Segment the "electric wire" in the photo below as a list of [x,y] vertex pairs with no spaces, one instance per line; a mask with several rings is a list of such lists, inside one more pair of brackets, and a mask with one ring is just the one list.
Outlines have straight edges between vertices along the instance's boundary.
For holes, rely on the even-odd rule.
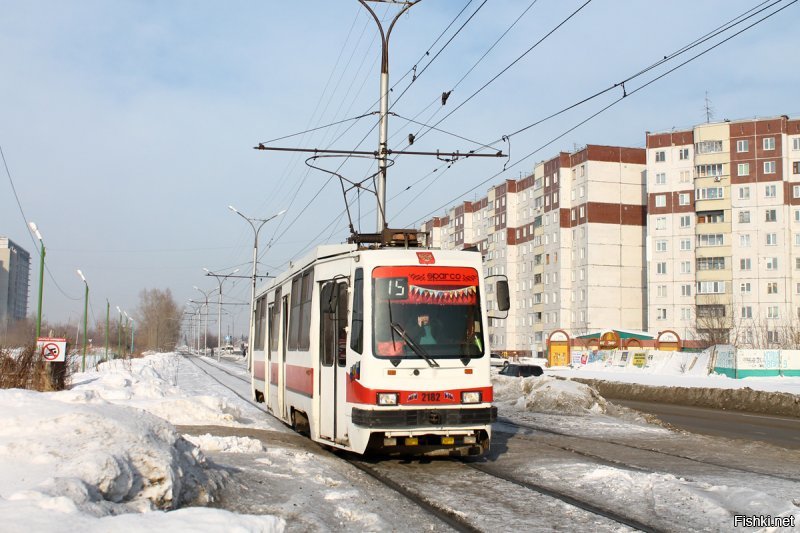
[[[30,225],[25,214],[12,177],[1,145],[0,146],[0,155],[2,158],[7,177],[9,182],[15,199],[26,228]],[[56,280],[49,268],[49,265],[45,264],[44,266],[50,279],[61,294],[66,298],[75,301],[81,299],[69,295],[63,290]],[[37,244],[30,231],[27,232],[34,246],[38,251],[41,257],[41,249]]]
[[[526,155],[507,168],[493,175],[464,192],[448,202],[417,219],[413,222],[418,222],[430,216],[434,213],[452,204],[462,197],[501,175],[506,170],[518,165],[553,143],[622,101],[626,98],[640,91],[675,71],[699,58],[718,47],[777,14],[799,1],[793,0],[790,3],[765,16],[695,55],[631,91],[625,93],[597,111]],[[774,2],[770,8],[779,2]],[[757,14],[765,11],[761,9]]]

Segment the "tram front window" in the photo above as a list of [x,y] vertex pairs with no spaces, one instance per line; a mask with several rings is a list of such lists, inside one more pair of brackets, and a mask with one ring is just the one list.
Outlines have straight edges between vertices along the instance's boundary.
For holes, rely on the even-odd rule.
[[478,275],[475,269],[463,267],[439,267],[394,266],[390,267],[378,267],[373,270],[373,353],[380,358],[421,358],[425,359],[468,358],[482,357],[484,353],[484,341],[482,329]]

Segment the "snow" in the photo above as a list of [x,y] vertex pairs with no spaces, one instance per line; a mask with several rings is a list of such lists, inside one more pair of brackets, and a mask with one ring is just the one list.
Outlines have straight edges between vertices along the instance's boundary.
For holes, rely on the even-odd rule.
[[[154,354],[141,359],[112,361],[73,376],[73,387],[68,391],[46,393],[18,390],[0,390],[0,512],[5,530],[66,531],[137,531],[154,528],[176,531],[282,531],[289,525],[305,530],[349,529],[378,531],[396,528],[408,513],[400,504],[387,505],[383,494],[355,483],[335,456],[292,444],[305,441],[176,354]],[[545,451],[535,457],[507,450],[503,459],[515,466],[515,472],[558,488],[567,485],[573,490],[622,500],[643,513],[670,514],[694,528],[718,529],[734,511],[744,514],[799,516],[796,485],[749,483],[716,474],[696,480],[688,466],[685,474],[619,468],[583,461],[578,455],[566,461]],[[717,376],[682,375],[679,368],[661,368],[659,373],[625,372],[589,365],[579,369],[547,369],[544,377],[516,378],[494,375],[494,399],[502,418],[527,422],[584,438],[631,439],[684,446],[690,441],[698,450],[724,457],[713,439],[678,435],[604,399],[593,388],[563,377],[576,376],[672,386],[734,387],[743,382],[753,388],[772,383],[773,390],[800,391],[800,379],[781,378],[734,380]],[[243,514],[212,507],[229,486],[249,477],[265,484],[252,497],[282,496],[282,502]],[[777,460],[796,456],[761,445],[759,454],[774,454]],[[298,513],[298,508],[314,507],[315,512]],[[494,431],[509,431],[501,420]],[[228,370],[246,379],[246,370]]]
[[277,517],[235,515],[224,510],[186,506],[211,504],[230,475],[207,462],[201,448],[243,452],[259,451],[252,439],[198,438],[199,447],[180,435],[171,423],[242,424],[242,410],[223,397],[206,395],[190,397],[176,385],[179,358],[174,353],[130,361],[116,361],[99,366],[101,371],[76,374],[72,390],[48,393],[19,390],[0,390],[0,510],[6,530],[93,531],[131,531],[154,527],[180,531],[282,531],[286,523]]

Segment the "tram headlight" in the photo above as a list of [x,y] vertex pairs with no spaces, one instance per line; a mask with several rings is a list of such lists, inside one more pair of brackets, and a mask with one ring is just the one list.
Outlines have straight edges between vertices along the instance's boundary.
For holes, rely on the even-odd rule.
[[463,404],[470,404],[481,403],[481,391],[466,391],[461,393],[461,400]]
[[377,401],[378,405],[398,405],[398,393],[377,393]]

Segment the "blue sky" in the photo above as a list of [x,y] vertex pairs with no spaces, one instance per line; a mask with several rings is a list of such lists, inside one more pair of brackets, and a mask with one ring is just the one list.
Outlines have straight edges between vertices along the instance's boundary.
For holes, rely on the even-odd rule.
[[[348,234],[341,189],[326,173],[306,168],[304,156],[252,150],[258,143],[376,110],[378,53],[374,24],[356,0],[291,2],[125,1],[0,1],[0,144],[27,219],[38,223],[48,249],[43,315],[52,321],[77,321],[82,312],[82,283],[74,270],[81,267],[90,283],[93,314],[103,320],[105,300],[134,312],[141,288],[170,288],[181,303],[217,285],[201,269],[249,273],[254,234],[246,223],[226,208],[230,203],[249,216],[262,217],[289,210],[262,230],[261,272],[277,272],[315,243],[343,241]],[[400,157],[389,171],[388,218],[393,227],[408,226],[458,200],[484,195],[490,183],[478,185],[498,172],[492,184],[530,171],[536,162],[589,143],[643,147],[646,132],[683,128],[705,121],[704,102],[707,90],[716,119],[800,114],[797,3],[639,92],[519,163],[521,156],[531,153],[620,96],[618,89],[511,139],[511,168],[502,173],[504,160],[461,160],[450,167],[432,158]],[[630,0],[595,0],[437,127],[446,131],[421,134],[413,147],[421,150],[464,151],[495,140],[620,81],[756,5],[757,1],[678,0],[662,4]],[[394,107],[389,129],[394,149],[404,148],[407,135],[421,130],[400,116],[432,125],[454,109],[585,2],[538,0],[495,48],[460,83],[456,84],[531,2],[489,0],[412,85],[408,76],[393,89],[392,100],[409,87]],[[390,45],[391,82],[396,83],[416,64],[418,73],[483,0],[424,0],[396,23]],[[370,118],[274,143],[280,146],[373,150],[378,143]],[[0,233],[35,252],[3,167],[0,179]],[[374,231],[374,199],[363,195],[352,207],[361,231]],[[354,180],[364,179],[374,167],[372,160],[347,161],[340,172]],[[244,329],[246,306],[236,306],[223,321],[223,331]],[[250,296],[246,279],[224,286],[225,297],[242,303]],[[466,4],[466,10],[427,57],[424,53]],[[34,256],[29,309],[35,312],[37,261]],[[662,68],[625,85],[629,92],[666,70]],[[440,106],[441,92],[454,89],[446,106]],[[335,170],[340,160],[320,163]],[[375,4],[382,17],[389,7]]]

